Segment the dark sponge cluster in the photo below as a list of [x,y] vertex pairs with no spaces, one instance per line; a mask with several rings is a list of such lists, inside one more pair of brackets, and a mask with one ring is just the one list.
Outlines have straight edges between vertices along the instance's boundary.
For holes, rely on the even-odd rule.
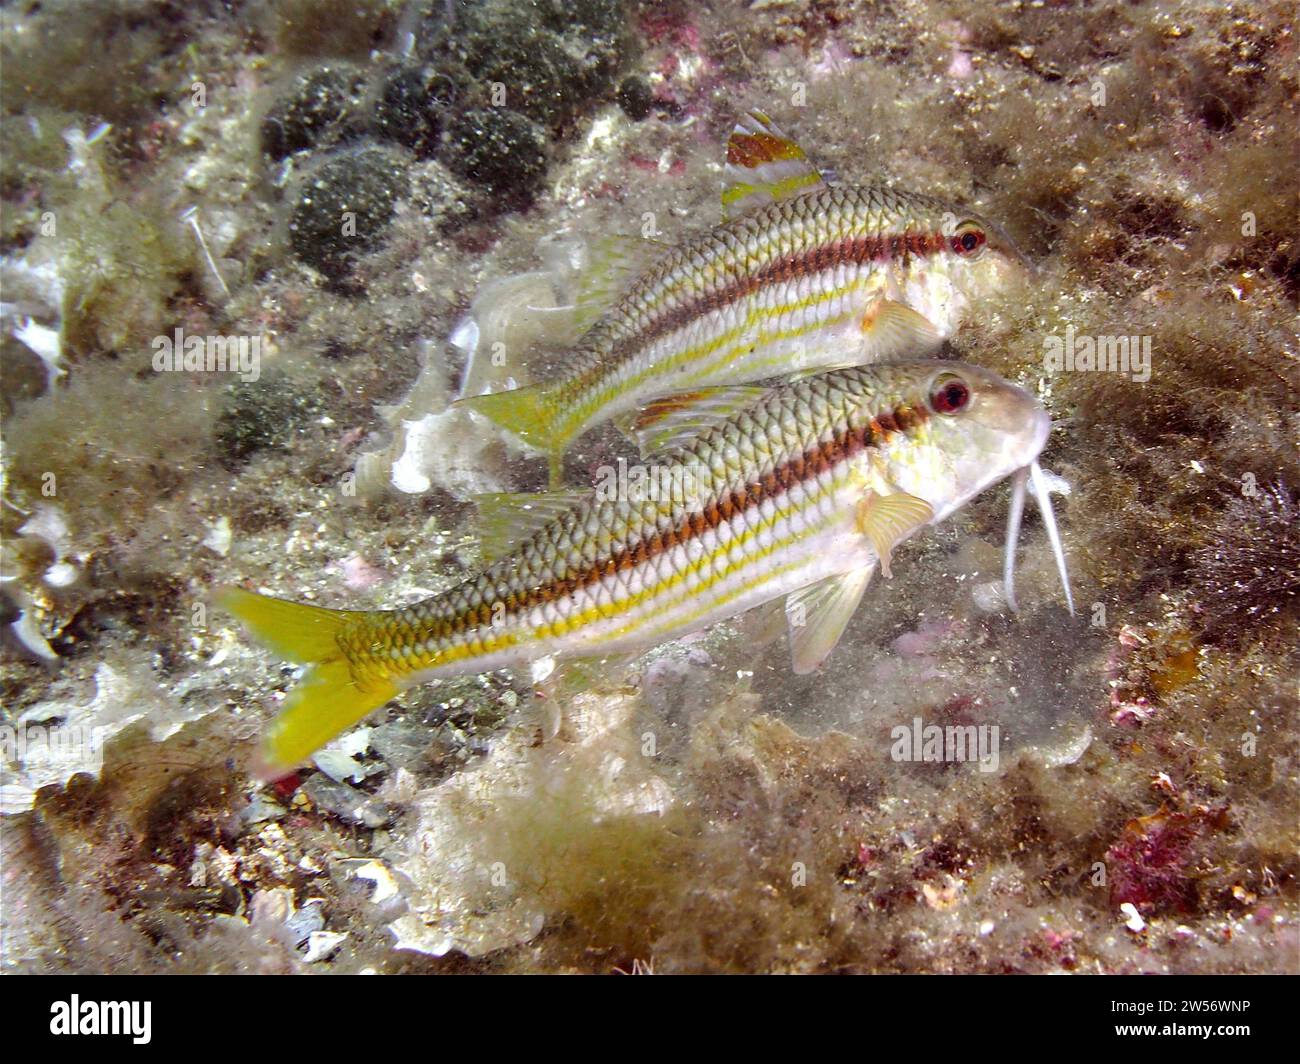
[[[554,147],[569,139],[595,102],[612,97],[630,45],[622,0],[587,0],[574,4],[520,0],[490,0],[463,8],[431,3],[413,27],[414,39],[402,56],[369,76],[347,63],[328,62],[300,75],[262,120],[262,147],[269,161],[291,159],[310,175],[294,188],[289,229],[294,254],[335,282],[347,276],[357,255],[374,248],[399,200],[410,190],[409,169],[419,160],[435,159],[479,194],[466,210],[443,212],[447,218],[482,217],[531,205],[543,188]],[[356,225],[345,229],[341,217],[350,211]]]

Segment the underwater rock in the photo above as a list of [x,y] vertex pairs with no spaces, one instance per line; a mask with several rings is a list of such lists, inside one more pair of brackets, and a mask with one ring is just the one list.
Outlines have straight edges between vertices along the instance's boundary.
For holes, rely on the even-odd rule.
[[409,201],[412,209],[427,218],[431,232],[452,233],[477,218],[476,197],[471,186],[450,172],[447,167],[433,158],[417,161],[410,171]]
[[426,758],[431,744],[431,735],[427,726],[417,721],[401,719],[372,728],[369,739],[371,749],[391,768],[414,769]]
[[542,34],[520,38],[511,34],[504,36],[486,36],[477,43],[466,57],[466,64],[488,87],[501,85],[498,96],[491,101],[497,106],[507,106],[554,132],[559,131],[576,112],[584,99],[583,72],[580,59],[570,54],[554,36]]
[[320,809],[347,822],[374,829],[384,826],[392,820],[393,812],[377,799],[345,783],[334,780],[323,774],[314,775],[303,784],[302,791]]
[[444,56],[465,69],[478,83],[479,91],[497,107],[507,107],[525,115],[561,136],[583,110],[610,89],[626,51],[624,13],[620,2],[593,2],[576,4],[534,3],[529,0],[491,0],[457,12],[454,33],[449,35],[441,12],[431,15],[422,32],[422,54]]
[[1280,481],[1267,486],[1250,483],[1249,494],[1240,490],[1227,496],[1225,506],[1208,543],[1194,554],[1193,572],[1204,593],[1203,608],[1206,615],[1208,637],[1218,641],[1238,641],[1266,624],[1294,634],[1296,617],[1300,610],[1300,510],[1295,493]]
[[48,382],[51,378],[48,368],[49,363],[44,359],[16,334],[6,334],[0,335],[0,409],[6,414],[11,413],[18,404],[38,397],[46,391]]
[[636,862],[653,854],[643,838],[667,830],[663,816],[676,803],[671,789],[640,750],[640,739],[630,727],[639,700],[623,692],[591,691],[579,694],[566,706],[560,739],[538,745],[535,726],[523,722],[495,743],[486,761],[414,796],[418,819],[410,836],[389,859],[401,879],[409,911],[390,924],[398,946],[440,957],[455,948],[473,957],[533,939],[543,928],[549,911],[599,887],[589,876],[591,865],[573,858],[580,851]]
[[388,75],[382,87],[372,120],[376,136],[398,143],[412,150],[418,157],[432,156],[437,149],[446,109],[456,99],[455,83],[439,70],[433,68],[403,67]]
[[104,766],[106,745],[129,727],[138,723],[146,729],[142,734],[152,743],[160,743],[181,730],[185,725],[206,715],[212,707],[197,702],[186,708],[161,698],[156,688],[143,677],[105,663],[99,665],[94,675],[95,694],[87,701],[64,699],[38,702],[26,708],[14,721],[24,732],[23,756],[13,762],[0,758],[0,789],[6,814],[31,808],[38,790],[49,785],[63,785],[80,773],[99,778]]
[[645,78],[639,75],[628,76],[620,85],[617,94],[618,103],[628,118],[634,121],[644,120],[651,112],[654,102],[653,89]]
[[331,64],[321,66],[301,76],[291,90],[268,111],[262,122],[261,133],[263,151],[271,160],[279,160],[295,152],[316,147],[324,140],[335,138],[343,134],[349,118],[361,102],[365,81],[362,71],[348,64]]
[[284,450],[304,423],[320,415],[323,409],[318,395],[301,387],[283,374],[275,374],[256,382],[234,384],[230,389],[228,405],[217,420],[216,432],[219,460],[227,469],[237,470],[260,450]]
[[382,238],[398,202],[408,191],[408,157],[396,149],[368,144],[333,155],[303,181],[288,226],[292,248],[299,258],[336,282],[350,273],[356,256],[374,248]]
[[539,190],[546,173],[547,158],[545,133],[537,124],[522,115],[502,109],[479,108],[466,111],[452,121],[439,158],[454,173],[477,184],[510,204],[524,206],[531,202]]

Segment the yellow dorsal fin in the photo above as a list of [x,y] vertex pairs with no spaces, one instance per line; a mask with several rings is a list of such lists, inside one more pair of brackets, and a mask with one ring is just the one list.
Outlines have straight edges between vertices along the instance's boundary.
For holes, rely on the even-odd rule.
[[752,110],[739,120],[728,141],[726,154],[725,187],[722,196],[724,217],[730,219],[778,200],[796,197],[825,187],[825,181],[797,143],[783,133],[766,114]]
[[856,520],[858,529],[867,537],[878,555],[881,572],[887,578],[891,576],[890,559],[892,548],[933,519],[934,511],[928,502],[905,492],[896,492],[885,496],[869,491],[858,507]]
[[478,509],[480,541],[484,562],[491,563],[509,554],[514,547],[525,540],[545,524],[571,509],[590,493],[585,491],[565,491],[541,493],[484,493],[475,496],[473,500]]

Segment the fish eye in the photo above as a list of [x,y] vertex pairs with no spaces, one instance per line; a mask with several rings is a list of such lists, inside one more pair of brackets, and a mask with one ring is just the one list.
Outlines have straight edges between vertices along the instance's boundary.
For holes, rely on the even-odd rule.
[[946,374],[937,379],[932,387],[929,399],[929,405],[935,413],[949,416],[958,414],[969,405],[971,394],[969,386],[958,375]]
[[950,240],[950,244],[954,253],[967,258],[975,258],[987,244],[987,236],[983,229],[976,223],[967,221],[958,227]]

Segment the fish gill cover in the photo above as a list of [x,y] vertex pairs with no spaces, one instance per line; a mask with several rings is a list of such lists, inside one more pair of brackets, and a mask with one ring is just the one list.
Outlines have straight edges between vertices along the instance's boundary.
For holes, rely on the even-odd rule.
[[[1282,3],[906,3],[296,0],[185,9],[152,0],[53,1],[0,9],[0,413],[3,417],[0,964],[6,972],[1259,972],[1300,970],[1296,803],[1300,595],[1296,51],[1292,6]],[[257,776],[267,731],[301,676],[252,643],[215,597],[222,586],[352,612],[452,602],[529,534],[546,563],[654,566],[748,512],[861,454],[889,455],[961,418],[983,375],[1008,383],[1053,429],[950,511],[927,489],[945,469],[930,446],[854,485],[855,577],[598,657],[444,676],[402,690],[274,781]],[[747,361],[843,376],[856,361],[942,359],[944,376],[826,422],[808,420],[822,377],[776,385],[789,414]],[[544,533],[583,503],[549,490],[553,478],[623,517],[681,504],[687,518],[611,555],[619,532],[594,521],[588,539]],[[1077,616],[1068,612],[1044,509],[1027,513],[1010,571],[1007,514],[1031,483],[1053,506]],[[683,502],[671,455],[705,440],[708,500]],[[853,219],[886,187],[913,207],[858,232]],[[302,662],[320,639],[279,628],[271,646]],[[457,640],[492,595],[440,620]],[[654,383],[666,368],[692,376],[687,401]],[[756,313],[796,304],[792,319],[752,334]],[[1008,267],[971,285],[963,256]],[[568,579],[552,571],[509,600]]]

